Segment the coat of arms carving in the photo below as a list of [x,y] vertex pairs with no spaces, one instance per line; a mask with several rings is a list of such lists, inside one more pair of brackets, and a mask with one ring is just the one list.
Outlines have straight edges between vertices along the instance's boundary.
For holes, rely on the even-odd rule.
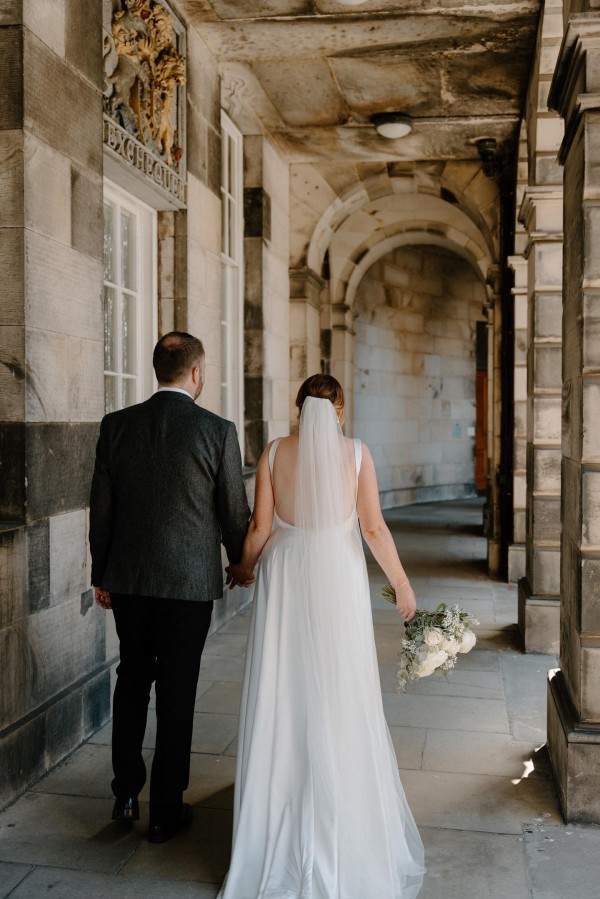
[[180,51],[180,33],[175,18],[165,5],[157,0],[117,0],[111,23],[112,36],[106,36],[104,59],[105,85],[104,96],[105,112],[167,165],[178,171],[183,152],[178,125],[178,90],[186,81],[185,59]]

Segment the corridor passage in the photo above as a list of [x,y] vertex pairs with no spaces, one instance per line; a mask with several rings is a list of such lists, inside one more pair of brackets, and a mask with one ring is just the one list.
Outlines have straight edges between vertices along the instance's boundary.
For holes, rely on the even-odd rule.
[[[419,899],[597,899],[600,880],[600,828],[563,825],[545,751],[546,673],[557,661],[547,656],[525,656],[518,650],[516,638],[516,587],[491,581],[485,575],[485,541],[481,534],[481,504],[477,500],[415,506],[386,513],[421,606],[433,609],[440,601],[464,606],[480,620],[478,645],[447,679],[428,678],[398,695],[394,668],[403,627],[395,611],[378,597],[384,579],[375,565],[370,565],[375,626],[385,709],[396,748],[403,783],[425,843],[428,874]],[[190,787],[186,799],[196,807],[192,828],[159,847],[145,841],[147,803],[142,803],[142,819],[130,833],[111,822],[110,724],[0,816],[0,899],[36,899],[50,895],[56,899],[213,899],[227,867],[231,834],[236,725],[249,613],[247,609],[209,638],[203,662],[197,700]],[[147,758],[151,759],[154,728],[152,717],[147,730]]]

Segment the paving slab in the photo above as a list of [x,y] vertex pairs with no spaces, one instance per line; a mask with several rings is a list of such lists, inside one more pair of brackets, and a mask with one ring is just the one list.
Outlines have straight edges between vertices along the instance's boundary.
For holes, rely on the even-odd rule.
[[[195,807],[201,806],[220,809],[233,809],[233,787],[235,778],[236,758],[208,754],[192,753],[190,763],[190,779],[189,786],[184,795],[185,801]],[[148,780],[140,796],[140,800],[146,803],[149,799],[149,782]]]
[[236,736],[237,732],[238,715],[218,714],[197,712],[194,716],[194,726],[192,742],[192,752],[215,754],[221,755]]
[[229,658],[231,657],[244,660],[246,651],[247,638],[246,634],[232,633],[222,633],[218,631],[211,636],[207,641],[203,653],[203,660],[208,656],[221,656]]
[[27,876],[33,869],[31,866],[6,862],[0,862],[0,899],[5,899]]
[[443,696],[450,696],[480,699],[492,699],[504,701],[504,692],[502,679],[499,672],[493,671],[482,671],[464,670],[462,663],[464,657],[460,655],[456,667],[445,675],[432,675],[411,683],[409,689],[411,694],[421,694]]
[[546,742],[547,691],[547,672],[558,664],[554,656],[514,653],[500,653],[499,656],[505,687],[508,714],[511,734],[518,740],[536,740]]
[[383,704],[388,724],[439,729],[508,733],[508,723],[505,704],[502,700],[476,699],[451,696],[427,695],[408,692],[404,694],[383,693]]
[[221,883],[229,866],[233,822],[232,811],[206,808],[195,808],[193,823],[165,845],[152,845],[144,841],[140,842],[137,851],[124,866],[121,873],[126,875],[161,877],[176,881],[181,880],[187,881],[191,880],[209,883]]
[[427,871],[419,899],[531,899],[523,851],[522,836],[481,833],[423,827],[420,831],[425,847]]
[[422,761],[423,770],[502,776],[517,780],[527,776],[539,776],[548,777],[547,767],[536,765],[535,758],[539,744],[515,741],[511,735],[502,733],[488,733],[445,730],[429,730],[426,735]]
[[397,726],[391,726],[389,729],[395,749],[399,767],[410,769],[421,769],[421,764],[426,732],[424,728],[417,728]]
[[10,861],[42,866],[53,866],[105,873],[114,873],[131,857],[142,837],[134,830],[129,832],[110,820],[112,802],[108,800],[29,792],[14,805],[0,814],[0,861]]
[[203,712],[238,715],[240,705],[242,690],[242,684],[238,682],[222,682],[213,684],[196,702],[196,710]]
[[[31,792],[50,793],[115,800],[110,786],[113,778],[111,751],[110,745],[87,743],[80,750],[62,763],[33,787]],[[147,749],[142,752],[149,773],[153,750]]]
[[524,832],[525,848],[530,874],[533,899],[597,899],[600,895],[600,826],[551,826],[545,823],[527,827]]
[[41,899],[50,895],[59,899],[108,899],[167,899],[215,899],[219,888],[218,884],[203,884],[195,882],[175,882],[158,878],[132,877],[125,877],[121,875],[105,875],[54,868],[37,868],[11,895],[11,899]]
[[458,830],[521,834],[523,824],[534,821],[545,814],[549,823],[558,823],[562,820],[553,784],[545,779],[524,779],[515,785],[510,778],[484,775],[445,773],[402,769],[401,778],[409,803],[418,825],[447,828]]
[[245,660],[245,651],[240,655],[226,655],[204,652],[202,658],[200,672],[201,679],[214,682],[235,681],[242,681],[243,677]]

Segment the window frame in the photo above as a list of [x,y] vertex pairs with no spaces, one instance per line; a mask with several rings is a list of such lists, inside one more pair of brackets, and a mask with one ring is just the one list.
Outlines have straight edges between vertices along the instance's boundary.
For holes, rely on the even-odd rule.
[[[116,260],[115,269],[116,281],[108,281],[103,277],[103,311],[104,307],[104,290],[109,286],[115,293],[119,322],[122,308],[122,294],[136,295],[136,333],[135,342],[136,366],[134,403],[138,403],[148,398],[154,391],[157,385],[152,366],[152,351],[157,339],[158,329],[157,264],[157,211],[124,189],[105,177],[103,183],[103,203],[109,201],[115,209],[115,242],[114,249]],[[121,283],[121,215],[123,210],[136,218],[136,291],[126,288]],[[122,383],[124,379],[131,379],[126,372],[105,370],[103,366],[104,378],[104,406],[106,411],[106,377],[117,377],[119,386],[117,409],[122,409]],[[116,336],[117,356],[120,368],[122,365],[122,328]]]
[[[221,187],[220,192],[222,209],[221,264],[221,304],[220,313],[222,361],[221,368],[221,414],[236,423],[242,456],[244,451],[244,220],[243,197],[243,135],[226,113],[221,111],[222,146],[221,165]],[[233,165],[231,148],[234,152]]]

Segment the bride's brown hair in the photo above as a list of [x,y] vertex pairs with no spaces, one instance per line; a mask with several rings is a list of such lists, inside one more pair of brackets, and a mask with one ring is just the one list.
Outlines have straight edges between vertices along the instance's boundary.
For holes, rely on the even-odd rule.
[[342,386],[333,376],[325,374],[315,374],[306,379],[301,386],[296,397],[296,404],[300,414],[305,399],[310,396],[320,398],[328,399],[334,406],[341,422],[343,421],[344,399],[344,395]]

